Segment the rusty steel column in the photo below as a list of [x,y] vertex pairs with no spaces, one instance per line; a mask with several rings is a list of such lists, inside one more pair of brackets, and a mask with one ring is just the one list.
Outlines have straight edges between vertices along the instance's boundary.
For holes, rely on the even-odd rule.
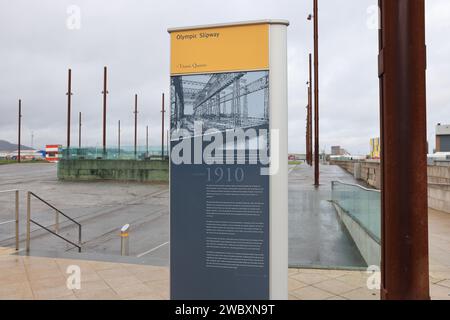
[[149,135],[149,129],[147,124],[146,129],[146,157],[148,157],[149,149],[149,139],[148,141]]
[[78,135],[79,141],[78,145],[79,149],[81,149],[81,145],[82,145],[81,141],[82,133],[81,129],[82,125],[82,114],[83,113],[79,112],[79,130]]
[[308,110],[309,122],[308,121],[309,129],[309,151],[308,149],[309,155],[309,165],[312,166],[312,155],[313,153],[312,148],[313,142],[312,137],[313,139],[312,128],[312,54],[309,54],[309,76],[308,97],[308,106],[309,106]]
[[161,140],[161,156],[163,160],[164,158],[164,124],[164,115],[165,111],[164,100],[164,93],[162,93],[162,111],[161,109],[162,117],[162,123]]
[[68,69],[68,90],[66,94],[67,96],[67,149],[69,149],[71,140],[70,141],[71,125],[71,98],[72,94],[71,89],[71,78],[72,72],[71,74],[71,69]]
[[135,122],[134,139],[134,153],[136,159],[137,153],[137,118],[138,110],[137,101],[138,97],[136,93],[135,96],[135,108],[134,112],[135,116]]
[[307,105],[306,108],[306,135],[305,133],[306,141],[306,145],[305,149],[306,153],[306,163],[309,164],[309,128],[309,105]]
[[107,89],[107,68],[105,65],[104,70],[104,82],[102,94],[103,94],[103,153],[105,156],[106,152],[106,125],[107,115],[106,117],[107,109],[107,94],[109,93]]
[[121,124],[119,119],[118,121],[118,154],[120,157],[121,149]]
[[426,103],[426,61],[424,0],[379,0],[381,15],[381,25],[379,41],[380,48],[379,59],[381,139],[381,190],[382,232],[381,239],[382,253],[381,270],[382,278],[381,297],[386,300],[429,299],[428,223],[427,176]]
[[19,164],[21,161],[21,120],[22,116],[21,109],[21,99],[19,99],[18,114],[18,156],[17,160]]
[[319,66],[318,57],[318,0],[314,0],[313,16],[314,20],[314,186],[318,187],[320,183],[319,176],[319,87],[319,79],[318,64]]
[[168,153],[168,155],[170,154],[169,139],[169,130],[166,130],[166,149]]

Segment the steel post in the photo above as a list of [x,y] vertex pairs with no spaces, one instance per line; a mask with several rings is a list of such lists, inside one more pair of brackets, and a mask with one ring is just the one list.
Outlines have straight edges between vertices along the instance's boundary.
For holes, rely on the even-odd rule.
[[428,221],[427,184],[427,173],[426,106],[426,73],[425,20],[424,0],[379,0],[381,15],[381,25],[379,41],[380,50],[379,56],[381,142],[381,188],[382,234],[381,238],[382,254],[381,268],[382,280],[381,297],[386,300],[429,299]]
[[138,98],[136,93],[135,95],[135,111],[134,109],[135,121],[134,138],[134,155],[136,159],[137,153],[137,116],[138,112],[137,101]]
[[165,125],[164,120],[165,109],[164,100],[164,93],[162,93],[162,108],[161,112],[162,116],[162,123],[161,140],[161,156],[163,160],[164,158],[164,123]]
[[16,250],[19,250],[19,190],[16,190],[15,193],[15,239],[16,237],[15,242]]
[[79,130],[78,135],[79,141],[78,146],[79,144],[79,149],[81,149],[81,144],[82,146],[81,140],[82,134],[81,130],[82,124],[82,114],[83,113],[79,112]]
[[22,116],[21,109],[21,99],[19,99],[18,116],[18,155],[17,160],[19,164],[21,161],[21,120]]
[[107,96],[108,92],[107,87],[107,68],[105,65],[104,70],[104,71],[103,92],[102,90],[103,98],[103,151],[104,157],[106,154],[106,131],[107,111]]
[[27,192],[27,211],[26,230],[26,251],[29,252],[30,250],[30,235],[31,213],[31,196],[30,192]]
[[312,148],[313,144],[313,138],[312,127],[313,129],[312,122],[312,54],[309,54],[309,76],[308,97],[308,114],[309,120],[308,124],[309,128],[309,151],[308,149],[309,157],[309,165],[312,166],[312,156],[313,152]]
[[71,148],[70,147],[71,139],[71,99],[72,94],[71,89],[71,69],[69,69],[68,72],[68,90],[66,94],[67,96],[67,149]]
[[313,16],[314,20],[314,186],[318,187],[320,183],[319,176],[319,86],[319,68],[318,70],[319,63],[318,58],[319,54],[318,47],[318,0],[314,0]]

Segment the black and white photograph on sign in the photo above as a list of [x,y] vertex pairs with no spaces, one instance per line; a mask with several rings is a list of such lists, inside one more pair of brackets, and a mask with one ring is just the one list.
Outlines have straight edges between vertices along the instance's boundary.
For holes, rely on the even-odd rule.
[[171,131],[184,129],[194,136],[194,121],[203,121],[203,130],[216,129],[222,132],[238,128],[243,129],[252,128],[256,129],[268,127],[268,121],[269,75],[268,71],[255,71],[251,72],[241,72],[199,75],[193,75],[175,76],[171,78]]

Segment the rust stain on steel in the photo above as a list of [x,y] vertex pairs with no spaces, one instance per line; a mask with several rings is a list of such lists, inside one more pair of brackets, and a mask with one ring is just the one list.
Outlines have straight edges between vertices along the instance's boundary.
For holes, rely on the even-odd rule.
[[426,156],[427,152],[426,129],[426,79],[425,75],[426,61],[424,0],[400,0],[396,1],[386,0],[379,0],[381,15],[379,70],[380,84],[380,94],[382,193],[382,260],[381,264],[382,278],[382,286],[381,293],[382,299],[429,299],[428,223],[427,182],[427,169]]

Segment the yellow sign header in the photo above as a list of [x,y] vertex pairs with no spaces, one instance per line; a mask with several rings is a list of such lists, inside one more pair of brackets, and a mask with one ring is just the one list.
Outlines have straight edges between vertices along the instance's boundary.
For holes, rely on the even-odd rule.
[[171,32],[171,75],[182,74],[211,73],[237,71],[266,70],[269,68],[269,24],[256,24],[254,25],[241,25],[200,29],[177,31]]

